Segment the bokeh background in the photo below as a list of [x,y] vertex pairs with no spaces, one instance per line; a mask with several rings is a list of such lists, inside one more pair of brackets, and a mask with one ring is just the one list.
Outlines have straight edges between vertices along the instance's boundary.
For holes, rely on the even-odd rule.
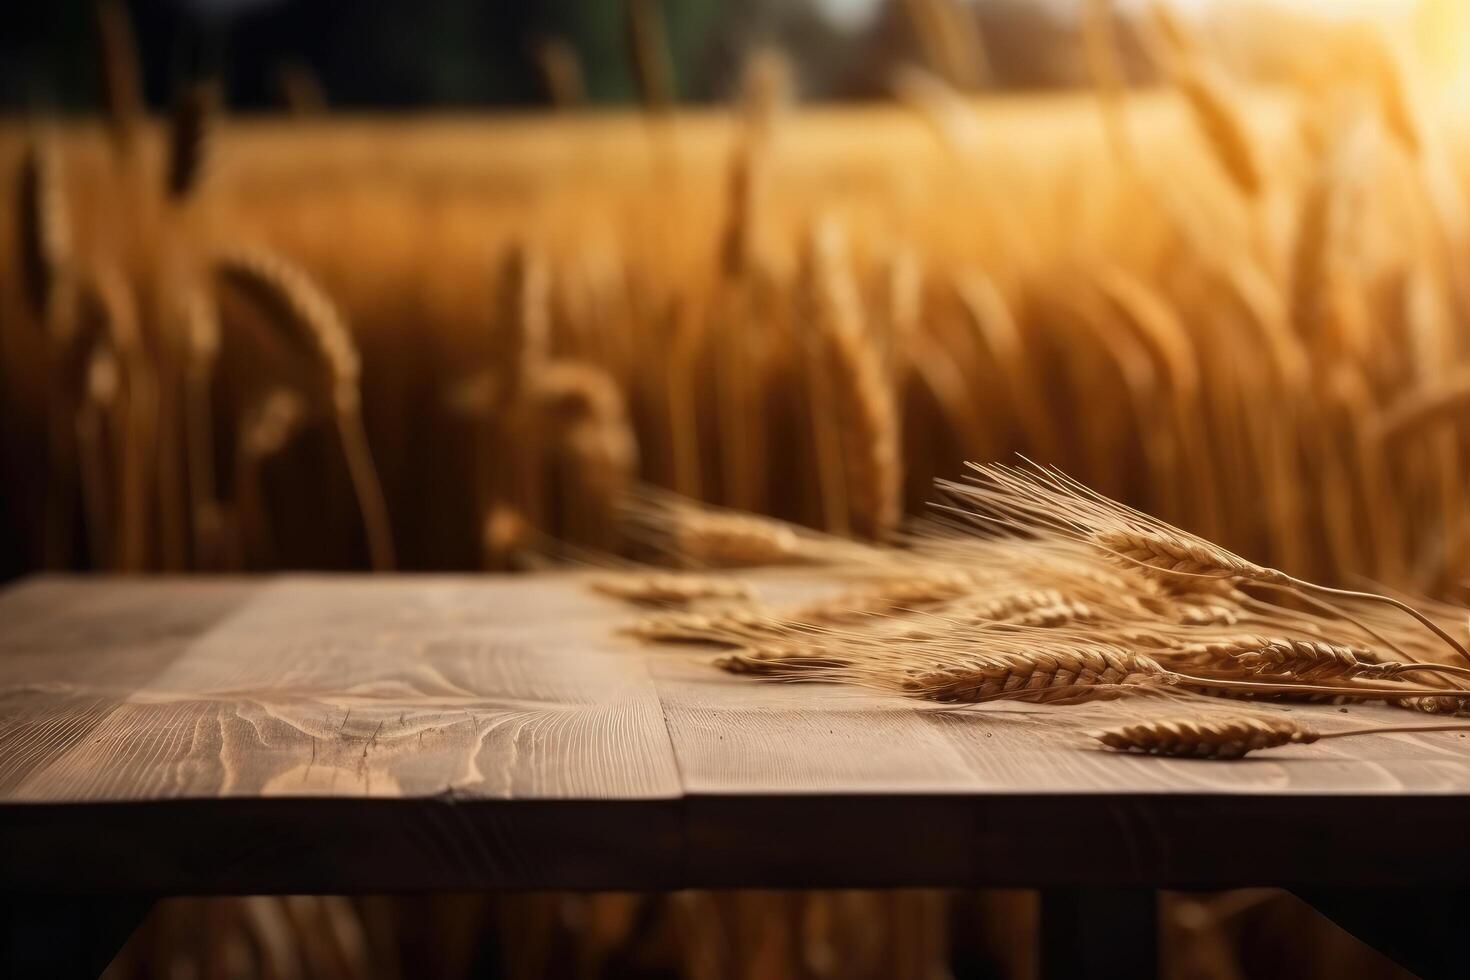
[[[1470,89],[1470,5],[1458,0],[736,0],[473,2],[466,0],[155,0],[6,3],[0,16],[0,173],[11,201],[0,240],[0,578],[41,570],[264,572],[290,568],[520,571],[567,558],[647,554],[620,522],[620,498],[647,484],[857,537],[887,538],[963,460],[1027,454],[1253,557],[1326,581],[1375,580],[1460,601],[1470,572],[1464,421],[1470,401],[1470,240],[1462,114]],[[112,976],[367,976],[1026,977],[1036,974],[1033,893],[864,893],[228,898],[164,902],[112,969]],[[1394,967],[1280,891],[1168,895],[1162,922],[1168,976],[1397,977]]]

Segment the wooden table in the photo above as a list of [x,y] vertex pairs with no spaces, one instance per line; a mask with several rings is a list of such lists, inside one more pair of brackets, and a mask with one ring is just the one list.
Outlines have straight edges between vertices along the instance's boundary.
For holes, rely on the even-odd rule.
[[[0,594],[0,891],[13,896],[305,893],[474,889],[670,889],[687,887],[1004,886],[1056,887],[1055,915],[1096,923],[1154,887],[1448,888],[1470,873],[1470,739],[1456,734],[1374,736],[1293,747],[1234,763],[1143,758],[1102,751],[1079,730],[1077,708],[945,710],[831,685],[765,683],[718,673],[695,650],[648,650],[615,632],[636,614],[569,574],[543,577],[284,577],[254,580],[41,578]],[[1300,707],[1324,729],[1405,717],[1388,707]],[[776,596],[808,584],[771,576],[761,586]]]

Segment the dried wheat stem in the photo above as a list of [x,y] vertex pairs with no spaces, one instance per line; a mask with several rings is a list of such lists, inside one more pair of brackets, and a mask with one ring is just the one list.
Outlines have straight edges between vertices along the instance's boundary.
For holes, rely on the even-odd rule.
[[1307,694],[1329,697],[1344,697],[1362,700],[1379,700],[1396,701],[1412,698],[1445,698],[1463,700],[1466,696],[1463,690],[1450,691],[1406,686],[1332,685],[1317,683],[1270,682],[1255,680],[1241,680],[1212,676],[1198,676],[1180,670],[1169,674],[1169,681],[1181,687],[1203,691],[1223,690],[1259,695]]
[[[1199,581],[1234,578],[1269,586],[1288,587],[1299,592],[1382,603],[1402,611],[1419,622],[1470,662],[1470,651],[1424,614],[1394,597],[1317,585],[1251,562],[1219,546],[1107,498],[1054,469],[1020,470],[1002,466],[973,467],[979,475],[980,488],[941,483],[961,496],[972,498],[991,510],[995,516],[973,515],[998,524],[1036,525],[1091,542],[1108,553],[1142,568]],[[1326,607],[1401,654],[1400,648],[1339,608]]]
[[1290,744],[1308,744],[1321,740],[1362,735],[1446,731],[1461,732],[1470,730],[1470,725],[1442,725],[1384,726],[1320,733],[1303,723],[1282,717],[1231,716],[1220,718],[1172,719],[1136,723],[1094,733],[1094,737],[1110,748],[1156,755],[1212,759],[1237,759],[1250,752]]
[[316,369],[332,410],[334,423],[364,526],[371,564],[375,570],[390,570],[395,563],[391,522],[362,421],[360,398],[360,361],[355,343],[339,311],[326,294],[301,269],[278,255],[260,248],[239,248],[217,255],[213,268],[221,283],[234,288],[264,309],[279,339]]

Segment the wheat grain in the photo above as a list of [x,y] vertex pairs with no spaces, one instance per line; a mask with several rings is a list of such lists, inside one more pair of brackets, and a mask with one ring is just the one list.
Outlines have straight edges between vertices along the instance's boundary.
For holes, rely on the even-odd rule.
[[1180,603],[1174,607],[1176,619],[1181,625],[1194,626],[1226,626],[1236,624],[1239,620],[1239,613],[1228,606],[1213,604]]

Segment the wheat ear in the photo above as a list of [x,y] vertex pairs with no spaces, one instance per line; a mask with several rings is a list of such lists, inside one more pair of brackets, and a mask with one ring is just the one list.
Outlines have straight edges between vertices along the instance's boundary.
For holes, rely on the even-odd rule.
[[1390,662],[1383,661],[1370,651],[1322,640],[1257,636],[1243,636],[1184,645],[1179,652],[1188,657],[1203,657],[1257,675],[1288,675],[1303,680],[1339,678],[1390,679],[1415,671],[1438,672],[1465,676],[1470,675],[1470,669],[1451,665]]
[[790,66],[778,52],[759,48],[747,61],[743,70],[738,106],[741,122],[728,171],[727,213],[721,239],[721,267],[727,278],[738,280],[754,268],[761,212],[760,207],[772,137],[777,116],[790,91]]
[[575,48],[566,39],[558,37],[544,37],[534,46],[533,56],[548,102],[557,110],[565,111],[580,107],[587,102],[586,86],[580,60]]
[[580,516],[585,526],[578,529],[583,539],[600,533],[605,539],[613,527],[620,504],[637,474],[638,443],[627,413],[623,393],[606,369],[574,361],[550,360],[530,377],[526,395],[529,406],[537,415],[537,429],[549,429],[556,448],[567,452],[576,466],[578,483],[591,499],[567,508],[570,516]]
[[524,241],[518,241],[511,245],[502,256],[496,276],[493,299],[495,316],[491,370],[498,389],[494,394],[502,408],[520,396],[522,389],[550,356],[551,328],[550,299],[551,280],[549,263],[541,252]]
[[1307,744],[1326,739],[1362,735],[1446,731],[1461,732],[1470,730],[1470,725],[1441,725],[1385,726],[1321,733],[1302,723],[1288,718],[1265,718],[1244,715],[1219,718],[1174,719],[1136,723],[1093,733],[1094,737],[1110,748],[1155,755],[1225,760],[1239,758],[1250,752],[1290,744]]
[[130,156],[136,145],[146,111],[133,26],[125,4],[117,0],[100,0],[96,7],[96,24],[105,117],[114,152],[120,157]]
[[167,196],[176,201],[184,201],[195,193],[203,177],[209,143],[210,125],[218,103],[218,87],[210,80],[199,80],[188,85],[176,99],[170,118],[168,162],[165,185]]
[[55,138],[48,133],[33,137],[27,144],[17,170],[15,210],[18,225],[21,278],[24,297],[33,315],[51,332],[57,328],[55,291],[72,259],[73,244],[65,190]]
[[246,541],[257,541],[257,548],[271,548],[271,540],[262,483],[262,473],[265,463],[282,452],[302,429],[308,414],[306,400],[290,388],[276,386],[257,398],[241,415],[235,450],[234,481],[234,500],[236,511],[236,532],[240,536],[234,543],[234,563],[241,565],[247,564],[249,549]]
[[829,497],[842,499],[843,523],[862,536],[879,541],[891,535],[901,517],[901,467],[897,407],[876,349],[864,323],[862,307],[835,227],[824,223],[813,232],[809,245],[809,288],[813,291],[814,339],[817,348],[816,379],[820,390],[830,398],[830,410],[820,431],[827,435],[829,464],[825,468],[828,483],[839,479],[841,487],[829,486]]
[[697,565],[715,568],[787,564],[804,560],[802,541],[791,526],[773,519],[733,512],[727,513],[691,510],[673,517],[670,532],[671,549],[680,559]]
[[[1385,604],[1409,615],[1470,661],[1470,651],[1432,620],[1408,604],[1390,596],[1324,586],[1297,579],[1280,570],[1257,565],[1213,543],[1098,494],[1053,468],[1036,467],[1020,469],[998,465],[980,466],[972,464],[978,486],[941,482],[940,486],[962,498],[979,503],[987,513],[971,514],[984,522],[1005,526],[1040,529],[1089,542],[1117,559],[1149,571],[1200,582],[1235,579],[1297,591]],[[1396,651],[1396,645],[1338,608],[1326,607]]]
[[1151,7],[1150,25],[1156,38],[1163,42],[1166,65],[1174,83],[1185,99],[1199,128],[1219,165],[1239,191],[1248,198],[1257,198],[1265,187],[1264,171],[1253,139],[1244,122],[1245,113],[1237,102],[1232,80],[1220,66],[1206,58],[1183,23],[1161,3]]
[[674,83],[669,60],[665,27],[658,6],[658,0],[626,0],[626,34],[628,50],[628,61],[633,73],[638,94],[644,107],[652,111],[667,111],[674,103]]
[[328,107],[327,95],[318,76],[306,62],[292,60],[280,64],[275,71],[276,88],[282,103],[290,116],[300,119],[310,119],[318,117],[325,113]]
[[203,286],[187,290],[183,298],[181,311],[184,339],[184,417],[187,476],[191,499],[190,525],[193,529],[196,555],[206,566],[221,559],[219,506],[215,483],[212,383],[221,340],[218,313],[212,294]]
[[390,519],[362,421],[360,398],[360,362],[357,349],[343,318],[334,303],[297,265],[262,248],[240,248],[218,254],[212,267],[221,284],[235,289],[261,307],[280,339],[315,368],[326,393],[364,527],[372,566],[377,570],[390,570],[395,562]]
[[1023,653],[1005,653],[967,657],[952,665],[910,669],[901,682],[902,689],[911,695],[943,702],[976,703],[999,699],[1012,699],[1044,702],[1094,694],[1102,696],[1149,678],[1162,678],[1168,675],[1153,659],[1108,647],[1060,646],[1031,649]]

